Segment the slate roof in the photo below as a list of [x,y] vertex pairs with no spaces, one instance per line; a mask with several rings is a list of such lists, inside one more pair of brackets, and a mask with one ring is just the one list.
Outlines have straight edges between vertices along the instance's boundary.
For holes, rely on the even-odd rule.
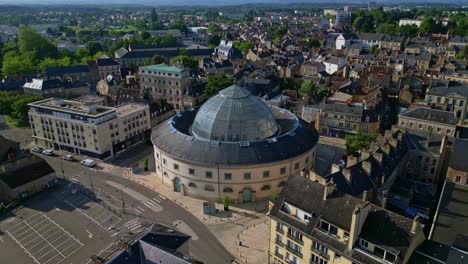
[[212,165],[222,165],[226,166],[235,165],[247,165],[269,163],[287,159],[301,155],[305,153],[315,146],[318,140],[318,133],[314,130],[310,129],[307,124],[303,121],[294,117],[288,112],[282,109],[272,107],[275,118],[284,134],[275,137],[276,142],[270,142],[266,140],[251,142],[243,146],[238,142],[226,142],[205,140],[194,137],[189,133],[189,129],[192,124],[198,109],[191,109],[181,112],[175,116],[168,122],[162,123],[153,130],[152,137],[153,144],[167,154],[180,159],[187,160],[191,162]]
[[[32,161],[29,165],[21,167],[12,171],[4,171],[0,170],[0,180],[6,184],[13,189],[17,187],[21,186],[27,183],[48,175],[55,172],[53,168],[42,158],[34,155],[21,158],[24,159],[28,159]],[[9,161],[13,163],[21,161],[19,161]]]
[[385,36],[385,34],[371,33],[360,33],[358,34],[357,35],[358,39],[363,40],[370,40],[381,41]]
[[[287,224],[299,230],[309,236],[346,255],[359,263],[380,263],[380,261],[370,257],[359,250],[353,250],[349,252],[346,244],[317,229],[320,219],[322,219],[347,231],[350,230],[353,212],[356,207],[365,205],[370,206],[369,213],[364,223],[360,236],[376,244],[393,252],[402,252],[398,255],[401,261],[405,253],[413,238],[413,234],[410,232],[412,220],[376,206],[366,203],[350,195],[344,194],[338,191],[334,191],[325,201],[323,198],[324,186],[316,182],[311,181],[301,176],[295,175],[290,177],[276,201],[270,213],[271,217]],[[302,221],[290,216],[281,210],[285,201],[286,202],[312,215],[308,223]],[[390,232],[392,236],[382,236],[382,230],[386,229]]]
[[51,67],[47,67],[46,70],[45,74],[50,77],[60,76],[68,74],[72,74],[88,72],[90,71],[88,65],[73,65],[75,66],[71,66]]
[[117,61],[112,58],[103,58],[99,59],[96,59],[96,62],[98,66],[113,66],[120,65]]
[[427,93],[427,95],[441,96],[446,96],[454,94],[458,94],[465,97],[468,97],[468,84],[463,84],[457,83],[450,85],[450,82],[448,87],[446,83],[438,83],[432,85]]
[[449,246],[453,245],[456,239],[459,234],[468,235],[468,215],[465,213],[468,212],[468,186],[454,183],[449,181],[445,181],[445,185],[439,201],[440,205],[438,213],[435,217],[433,224],[434,228],[431,239],[435,241]]
[[450,157],[449,166],[454,169],[462,171],[468,172],[468,140],[466,139],[462,139],[456,138],[454,143],[453,146],[453,151]]
[[111,264],[135,264],[158,263],[170,264],[201,263],[194,258],[183,254],[177,250],[184,244],[187,243],[191,237],[168,227],[158,224],[153,224],[149,230],[138,239],[129,245],[129,249],[125,250],[119,251],[109,259],[106,263]]
[[454,113],[446,111],[440,110],[421,107],[417,108],[411,109],[404,113],[400,114],[400,116],[405,117],[428,121],[437,123],[446,124],[450,125],[455,126],[457,125],[458,121],[454,114]]

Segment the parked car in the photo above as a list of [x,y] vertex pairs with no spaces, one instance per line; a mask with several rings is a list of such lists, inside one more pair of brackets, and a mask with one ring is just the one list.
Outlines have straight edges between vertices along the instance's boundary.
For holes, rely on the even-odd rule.
[[96,166],[96,162],[94,160],[90,159],[87,159],[83,160],[79,163],[82,165],[88,167],[92,167]]
[[34,146],[31,150],[34,152],[38,153],[42,153],[43,149],[40,147],[35,146],[35,148]]
[[63,160],[72,161],[74,161],[74,159],[73,155],[66,155],[62,157]]
[[49,156],[53,156],[54,154],[55,153],[51,150],[46,150],[42,151],[42,154]]

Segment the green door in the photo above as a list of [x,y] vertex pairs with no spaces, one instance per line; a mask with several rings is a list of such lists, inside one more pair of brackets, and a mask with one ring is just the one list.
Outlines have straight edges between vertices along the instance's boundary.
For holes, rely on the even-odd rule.
[[250,189],[244,189],[243,194],[243,202],[251,202],[252,200],[252,190]]

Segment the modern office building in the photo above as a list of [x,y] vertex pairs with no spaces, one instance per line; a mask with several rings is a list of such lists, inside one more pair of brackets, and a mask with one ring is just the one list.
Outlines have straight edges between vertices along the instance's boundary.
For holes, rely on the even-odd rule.
[[291,176],[269,212],[270,219],[270,234],[269,253],[270,263],[281,263],[346,264],[369,264],[408,263],[416,247],[424,241],[425,237],[418,216],[412,220],[370,203],[365,198],[359,199],[336,190],[334,183],[330,182],[325,186],[300,176]]
[[115,108],[98,105],[94,100],[86,101],[80,101],[62,100],[50,98],[28,104],[30,108],[29,114],[30,122],[33,133],[33,140],[36,145],[51,149],[68,151],[77,154],[102,159],[111,156],[133,144],[149,137],[151,126],[149,109],[148,105],[132,103],[119,106]]
[[156,173],[163,183],[186,195],[218,202],[224,195],[237,202],[249,202],[267,198],[280,191],[290,175],[299,174],[307,174],[314,168],[315,158],[315,146],[318,140],[318,133],[287,110],[268,106],[260,99],[250,94],[246,89],[236,85],[232,85],[210,99],[198,109],[191,109],[178,113],[170,121],[162,123],[153,131],[152,138],[155,153]]

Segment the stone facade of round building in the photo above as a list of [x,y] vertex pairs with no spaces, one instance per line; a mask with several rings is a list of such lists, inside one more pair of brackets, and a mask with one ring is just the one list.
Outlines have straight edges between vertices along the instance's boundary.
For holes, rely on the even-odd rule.
[[163,183],[188,196],[214,201],[218,201],[226,195],[233,201],[247,202],[265,199],[279,192],[290,175],[306,173],[315,167],[315,146],[318,140],[318,132],[309,128],[306,123],[284,109],[268,106],[258,98],[249,94],[246,89],[233,85],[223,90],[217,95],[211,98],[198,109],[190,109],[179,113],[167,122],[161,124],[153,130],[152,138],[155,154],[156,173]]

